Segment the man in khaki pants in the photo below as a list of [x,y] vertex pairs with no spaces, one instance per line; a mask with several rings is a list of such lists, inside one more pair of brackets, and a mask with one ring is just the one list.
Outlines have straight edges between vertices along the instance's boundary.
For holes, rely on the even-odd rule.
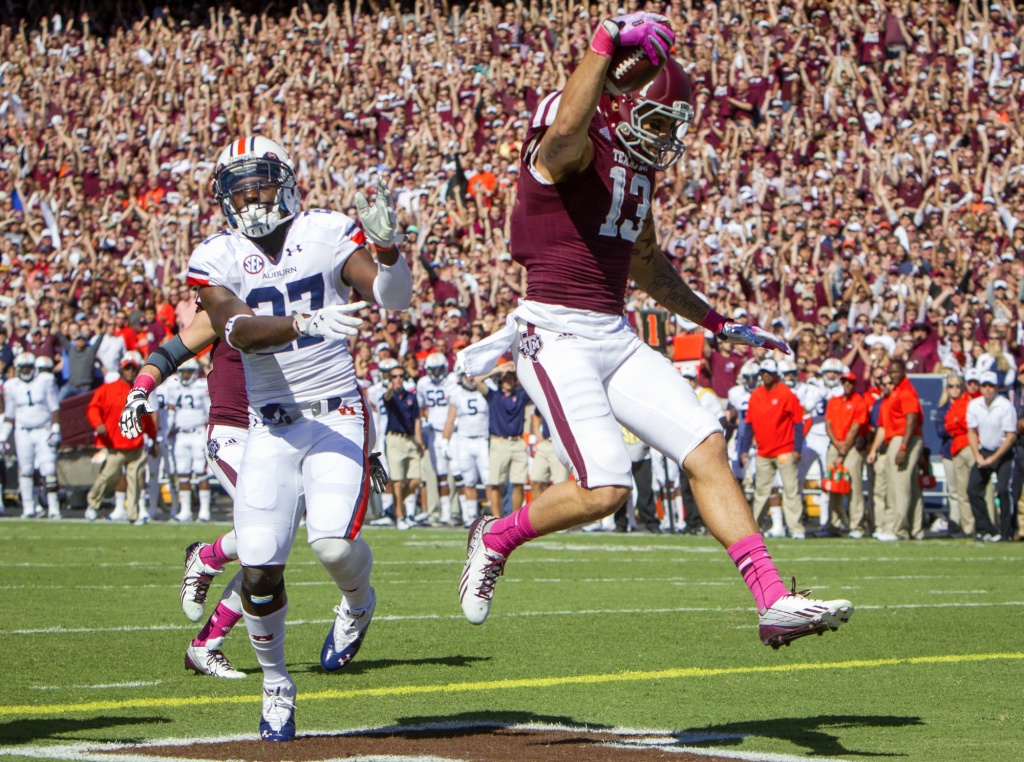
[[830,442],[826,455],[826,466],[830,468],[837,464],[843,465],[850,474],[851,484],[848,513],[844,507],[844,496],[837,493],[829,494],[829,528],[835,533],[847,533],[856,540],[862,537],[864,528],[863,454],[856,445],[862,429],[868,422],[868,407],[863,397],[855,391],[857,376],[849,371],[840,376],[843,394],[829,400],[825,413],[825,426]]
[[918,479],[918,465],[923,445],[921,430],[922,412],[917,392],[907,378],[904,361],[898,359],[891,361],[888,372],[893,385],[881,422],[885,433],[886,453],[888,525],[879,527],[879,540],[890,541],[896,539],[923,539],[923,498]]
[[779,473],[783,486],[783,510],[788,531],[792,539],[806,539],[805,530],[802,521],[803,507],[798,476],[798,466],[803,437],[803,409],[797,397],[788,386],[779,383],[779,371],[775,360],[767,359],[760,364],[761,385],[751,393],[746,416],[749,425],[739,447],[744,467],[747,463],[751,435],[757,445],[755,487],[753,510],[754,520],[759,526],[768,504],[775,473]]
[[[146,460],[144,456],[143,437],[125,438],[119,429],[119,420],[130,390],[143,363],[141,355],[135,351],[131,351],[122,356],[119,379],[105,384],[95,391],[87,409],[87,417],[95,432],[97,447],[106,448],[107,454],[100,472],[88,493],[85,517],[91,521],[98,517],[98,510],[106,493],[120,478],[123,470],[126,476],[127,488],[125,499],[126,517],[116,512],[110,518],[134,520],[138,519],[138,501],[141,472]],[[142,427],[144,434],[155,440],[156,428],[152,415],[142,416]]]

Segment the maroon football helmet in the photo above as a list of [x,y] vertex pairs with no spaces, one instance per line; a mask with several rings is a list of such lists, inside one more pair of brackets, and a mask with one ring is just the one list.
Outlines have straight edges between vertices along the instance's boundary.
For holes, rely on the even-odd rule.
[[[614,98],[607,114],[611,128],[626,151],[634,158],[644,164],[663,170],[675,163],[684,151],[683,139],[694,115],[691,82],[681,64],[671,57],[652,82],[640,90]],[[671,127],[667,130],[650,128],[649,121],[658,117],[669,120]]]

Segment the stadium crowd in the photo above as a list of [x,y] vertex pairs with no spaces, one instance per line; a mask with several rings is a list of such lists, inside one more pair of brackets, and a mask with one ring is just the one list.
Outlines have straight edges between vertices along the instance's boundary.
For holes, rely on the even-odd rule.
[[[382,358],[396,359],[412,379],[423,376],[426,357],[439,352],[453,365],[455,351],[495,331],[525,289],[524,274],[507,247],[521,140],[542,96],[561,87],[600,19],[617,11],[615,3],[311,3],[277,14],[247,2],[159,8],[143,19],[134,3],[114,2],[30,21],[3,11],[0,40],[0,357],[7,375],[19,349],[51,357],[66,395],[89,389],[118,371],[124,351],[146,354],[190,321],[195,303],[184,280],[191,248],[224,225],[210,190],[214,159],[228,139],[257,133],[282,142],[296,163],[305,206],[338,208],[355,217],[354,196],[385,176],[396,198],[416,287],[411,310],[398,314],[370,310],[353,352],[359,377],[376,382]],[[1024,370],[1024,193],[1024,36],[1014,1],[722,0],[646,4],[669,17],[694,87],[695,116],[685,158],[668,171],[650,202],[663,247],[687,280],[723,315],[769,328],[792,344],[798,382],[809,382],[831,357],[853,376],[855,393],[879,391],[893,359],[904,360],[907,373],[996,373],[997,388],[1020,402],[1020,370]],[[747,359],[776,360],[706,338],[696,380],[726,401]],[[628,292],[627,315],[655,307],[640,290]],[[669,319],[664,333],[700,332],[700,327]]]

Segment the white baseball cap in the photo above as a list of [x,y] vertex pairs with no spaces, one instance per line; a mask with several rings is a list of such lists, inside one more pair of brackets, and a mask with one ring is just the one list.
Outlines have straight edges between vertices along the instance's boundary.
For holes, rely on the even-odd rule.
[[998,377],[996,373],[992,371],[986,371],[980,374],[980,385],[990,384],[998,387]]
[[778,375],[779,371],[778,366],[775,360],[767,359],[761,362],[759,366],[759,372],[767,372]]

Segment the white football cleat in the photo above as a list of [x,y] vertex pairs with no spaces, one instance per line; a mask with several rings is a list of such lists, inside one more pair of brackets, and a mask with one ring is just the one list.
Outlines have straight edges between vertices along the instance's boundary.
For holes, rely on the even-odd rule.
[[106,516],[106,520],[116,522],[128,522],[128,515],[126,509],[122,508],[113,510],[110,514]]
[[186,550],[184,573],[180,596],[182,608],[186,616],[193,622],[198,622],[203,618],[205,611],[205,605],[209,587],[213,576],[221,574],[224,569],[214,569],[205,565],[200,558],[200,551],[209,545],[205,543],[197,542],[190,545]]
[[190,645],[186,651],[185,658],[185,668],[200,674],[229,679],[244,679],[248,675],[235,669],[225,655],[220,651],[201,646]]
[[344,668],[355,656],[361,647],[375,610],[376,598],[374,590],[370,589],[371,600],[369,606],[359,611],[353,611],[341,606],[334,607],[336,619],[326,637],[321,654],[321,664],[325,671],[334,672]]
[[799,638],[814,634],[820,635],[829,630],[834,631],[849,620],[854,608],[850,601],[840,599],[828,601],[805,597],[810,591],[795,592],[795,578],[791,593],[781,598],[759,616],[759,634],[763,643],[777,649]]
[[87,507],[85,510],[84,517],[86,520],[92,522],[97,520],[98,516],[98,512],[95,508],[91,507]]
[[459,595],[463,612],[469,622],[475,625],[480,625],[485,621],[489,613],[495,584],[498,577],[502,575],[506,561],[506,557],[487,548],[483,541],[483,537],[489,525],[498,519],[487,516],[483,516],[476,519],[470,529],[467,551],[467,559],[460,582]]
[[296,691],[294,683],[272,689],[264,686],[263,691],[263,707],[259,727],[261,740],[275,742],[285,742],[293,740],[295,736],[295,701]]

